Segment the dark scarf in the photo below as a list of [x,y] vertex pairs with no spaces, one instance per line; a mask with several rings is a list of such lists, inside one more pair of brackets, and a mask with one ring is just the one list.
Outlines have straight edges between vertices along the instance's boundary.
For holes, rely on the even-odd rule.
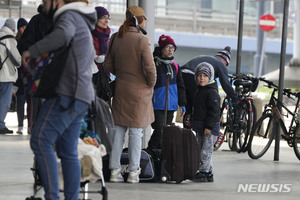
[[100,48],[96,48],[96,54],[98,55],[102,55],[106,54],[108,47],[108,42],[111,31],[109,27],[106,28],[106,29],[96,26],[94,30],[92,32],[93,37],[95,42],[98,42],[98,45],[95,45],[99,47]]

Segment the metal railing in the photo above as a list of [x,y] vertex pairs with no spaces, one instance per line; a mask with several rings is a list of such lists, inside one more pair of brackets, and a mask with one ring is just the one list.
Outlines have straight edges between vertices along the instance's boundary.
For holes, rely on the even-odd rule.
[[[203,33],[219,35],[224,35],[237,36],[238,30],[238,10],[231,12],[224,10],[200,9],[193,8],[187,9],[177,7],[163,6],[156,6],[155,13],[155,28],[160,30],[171,31],[197,33]],[[6,18],[11,17],[17,18],[22,17],[30,19],[36,12],[38,1],[33,1],[28,0],[29,4],[20,6],[14,6],[20,4],[21,0],[2,0],[0,3],[0,17]],[[121,0],[118,2],[106,0],[90,0],[90,5],[95,6],[101,5],[107,8],[111,15],[110,26],[114,26],[118,27],[123,23],[126,9],[126,0]],[[257,13],[245,13],[244,17],[243,36],[248,37],[256,37],[258,18]],[[275,14],[276,21],[277,25],[274,30],[268,33],[268,38],[280,39],[282,30],[282,21],[283,17],[282,14]],[[289,17],[288,32],[288,39],[293,39],[293,17],[294,13],[291,12]],[[9,7],[6,6],[10,3]],[[36,5],[32,4],[36,2]]]

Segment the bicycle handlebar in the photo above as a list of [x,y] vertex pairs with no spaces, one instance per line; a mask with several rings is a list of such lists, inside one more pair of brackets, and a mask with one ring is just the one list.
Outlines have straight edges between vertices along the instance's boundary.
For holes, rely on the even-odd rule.
[[[300,98],[300,92],[296,93],[292,92],[291,89],[287,88],[284,88],[283,90],[283,94],[287,96],[289,98],[294,99],[290,96],[292,95],[297,98]],[[267,80],[263,77],[260,77],[259,80],[264,82],[268,84],[268,85],[265,86],[269,88],[275,88],[273,89],[278,90],[278,86],[276,85],[271,81]]]

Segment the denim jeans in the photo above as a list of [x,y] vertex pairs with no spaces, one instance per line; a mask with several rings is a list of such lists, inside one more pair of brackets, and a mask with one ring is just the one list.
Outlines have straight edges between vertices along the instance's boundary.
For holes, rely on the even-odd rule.
[[110,169],[117,169],[121,167],[120,160],[123,148],[125,137],[125,135],[128,129],[128,144],[129,166],[129,171],[133,171],[139,168],[140,167],[141,145],[141,140],[143,136],[143,128],[137,128],[120,126],[116,125],[115,128],[116,132],[115,130],[113,137],[113,142],[112,151],[110,155]]
[[5,123],[4,121],[9,110],[11,102],[12,96],[12,90],[13,82],[0,82],[0,129],[6,128],[5,127]]
[[72,99],[74,98],[63,96],[59,96],[61,97],[48,99],[44,101],[33,129],[30,144],[35,156],[42,185],[45,191],[45,200],[59,200],[58,165],[54,149],[55,145],[57,155],[61,160],[64,182],[64,195],[66,200],[78,200],[80,184],[81,172],[80,164],[78,158],[78,149],[77,151],[78,141],[82,120],[87,111],[89,105],[82,101]]

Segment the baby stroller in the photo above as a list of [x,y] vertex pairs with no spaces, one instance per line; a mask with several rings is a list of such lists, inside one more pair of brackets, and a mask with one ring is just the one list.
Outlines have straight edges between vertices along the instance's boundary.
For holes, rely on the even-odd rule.
[[[83,194],[83,198],[79,200],[88,200],[88,193],[97,193],[102,194],[103,200],[107,200],[108,194],[105,184],[104,178],[102,170],[102,158],[106,153],[106,151],[111,151],[111,140],[109,136],[110,132],[113,131],[114,122],[110,110],[109,105],[101,99],[97,98],[92,104],[89,110],[87,117],[84,119],[81,130],[81,135],[79,139],[78,145],[78,149],[79,159],[81,159],[84,155],[88,155],[92,159],[93,163],[93,169],[94,173],[86,177],[82,177],[80,185],[81,188],[80,193]],[[33,186],[34,192],[33,196],[27,197],[26,200],[43,200],[36,196],[39,190],[42,188],[40,180],[39,171],[35,158],[31,171],[33,172],[34,182]],[[88,191],[88,184],[91,182],[95,182],[100,179],[102,185],[101,190],[95,191]],[[60,185],[62,185],[62,176],[58,176],[60,177]]]
[[[90,193],[97,193],[102,194],[103,200],[107,200],[107,197],[108,193],[106,188],[102,171],[102,159],[96,170],[92,170],[98,172],[96,175],[93,171],[89,176],[85,177],[81,177],[80,188],[80,192],[82,195],[82,199],[78,199],[81,200],[89,200],[88,195]],[[79,140],[79,145],[78,145],[80,157],[83,157],[82,154],[88,155],[92,157],[93,156],[97,162],[100,155],[101,157],[106,154],[105,148],[103,145],[99,147],[99,152],[96,147],[91,145],[85,144],[80,138]],[[26,198],[26,200],[42,200],[42,198],[38,197],[36,197],[37,193],[42,189],[41,181],[40,180],[39,171],[35,158],[34,159],[33,166],[31,169],[33,176],[34,180],[33,187],[34,194],[31,196]],[[90,182],[95,182],[99,179],[101,179],[101,182],[102,186],[101,190],[93,191],[89,191],[88,186]],[[62,184],[63,186],[62,171],[60,166],[59,168],[60,175],[59,178],[60,186],[60,190],[63,191]],[[101,165],[100,169],[99,165]],[[101,171],[99,174],[99,170]]]

